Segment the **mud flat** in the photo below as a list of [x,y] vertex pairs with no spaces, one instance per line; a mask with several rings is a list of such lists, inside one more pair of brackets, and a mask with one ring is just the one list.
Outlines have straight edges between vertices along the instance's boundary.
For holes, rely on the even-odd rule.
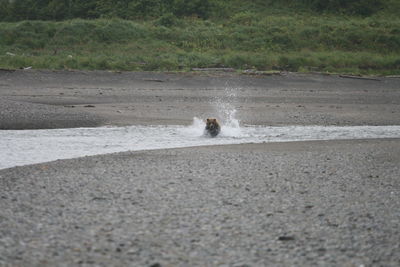
[[[216,146],[120,153],[65,160],[0,170],[0,266],[60,266],[83,265],[112,266],[313,266],[398,266],[400,262],[399,205],[400,139],[323,141]],[[190,124],[193,117],[211,116],[218,112],[218,104],[231,103],[237,111],[237,116],[244,124],[275,125],[400,125],[400,104],[399,79],[382,77],[379,81],[344,78],[333,76],[290,74],[283,76],[254,77],[235,75],[211,75],[134,73],[22,71],[0,73],[0,100],[23,105],[43,105],[50,109],[56,107],[62,118],[55,127],[68,127],[63,112],[89,118],[95,125],[168,124]],[[33,109],[14,109],[14,124],[4,124],[11,112],[1,107],[0,128],[12,128]],[[31,128],[43,128],[47,119],[39,119]],[[240,88],[233,91],[225,88]]]
[[400,125],[400,78],[380,78],[372,80],[346,78],[334,75],[302,74],[290,73],[282,75],[262,76],[211,73],[202,75],[189,73],[183,74],[127,72],[117,73],[109,72],[37,71],[22,71],[0,71],[0,129],[47,128],[62,128],[88,126],[102,125],[175,124],[189,125],[194,117],[221,117],[221,104],[228,103],[237,110],[236,116],[242,124],[261,125]]

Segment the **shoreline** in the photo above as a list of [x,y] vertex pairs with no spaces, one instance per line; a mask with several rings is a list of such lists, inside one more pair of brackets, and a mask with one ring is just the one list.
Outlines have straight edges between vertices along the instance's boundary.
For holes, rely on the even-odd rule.
[[168,71],[164,70],[154,71],[139,70],[135,71],[119,70],[96,70],[74,69],[51,69],[31,68],[27,69],[19,68],[0,68],[0,72],[32,71],[43,72],[51,72],[55,73],[60,72],[68,72],[75,73],[79,72],[84,73],[93,73],[97,72],[121,74],[126,73],[136,73],[159,74],[187,75],[208,76],[237,76],[237,75],[253,77],[278,76],[295,75],[311,75],[332,76],[351,79],[364,79],[372,81],[381,81],[378,79],[383,78],[396,79],[400,78],[400,75],[385,75],[373,74],[369,75],[361,74],[356,74],[336,72],[308,71],[303,72],[299,71],[288,71],[282,70],[270,71],[272,70],[265,71],[261,71],[253,69],[241,69],[219,67],[215,68],[195,68],[188,70],[184,70]]
[[132,153],[151,152],[164,151],[177,150],[190,149],[194,150],[199,149],[217,149],[217,150],[221,147],[226,147],[223,149],[229,150],[231,146],[235,147],[237,146],[250,147],[256,150],[258,145],[270,145],[276,148],[282,146],[284,149],[291,145],[298,146],[300,145],[297,143],[305,143],[304,145],[324,144],[333,143],[343,143],[347,142],[349,143],[353,141],[356,143],[365,142],[386,142],[384,141],[400,142],[400,138],[388,138],[360,138],[342,139],[320,140],[284,141],[276,141],[260,142],[258,143],[254,142],[244,143],[222,144],[216,144],[212,145],[210,144],[179,147],[157,148],[144,149],[132,150],[127,150],[115,152],[109,152],[90,155],[86,155],[68,158],[63,158],[35,163],[26,164],[13,166],[13,167],[0,168],[0,172],[15,168],[33,167],[43,165],[50,165],[60,161],[78,160],[92,157],[105,156],[105,157],[110,156],[110,157],[115,156],[119,154]]

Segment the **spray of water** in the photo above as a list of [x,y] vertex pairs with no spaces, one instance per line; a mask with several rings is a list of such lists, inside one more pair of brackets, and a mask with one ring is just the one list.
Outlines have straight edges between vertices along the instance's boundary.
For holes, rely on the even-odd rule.
[[236,138],[242,137],[242,133],[239,121],[236,116],[237,114],[237,110],[235,106],[237,103],[237,95],[239,88],[229,86],[227,83],[225,86],[223,97],[217,97],[214,103],[214,107],[218,115],[222,125],[221,128],[221,136],[228,137],[238,137]]
[[[237,93],[239,89],[234,87],[230,87],[226,83],[223,96],[216,97],[212,103],[214,107],[214,113],[221,124],[221,134],[216,138],[225,138],[223,137],[237,138],[246,137],[241,128],[240,123],[236,116],[237,112],[235,105],[237,101]],[[204,133],[205,125],[205,121],[199,118],[194,117],[191,125],[180,130],[184,134],[190,136],[202,137],[206,137]]]
[[185,135],[197,137],[204,137],[205,121],[196,117],[193,118],[193,122],[191,125],[180,129],[180,132]]

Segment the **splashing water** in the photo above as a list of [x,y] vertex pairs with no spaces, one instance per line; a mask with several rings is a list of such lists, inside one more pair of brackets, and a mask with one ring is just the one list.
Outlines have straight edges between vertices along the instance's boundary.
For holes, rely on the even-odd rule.
[[[246,137],[246,134],[242,133],[238,120],[234,119],[233,121],[229,121],[228,120],[227,125],[222,124],[221,127],[221,133],[216,137],[225,138],[223,137],[237,138]],[[191,136],[205,137],[204,132],[206,124],[205,121],[202,120],[194,116],[192,125],[182,128],[180,132],[188,136],[193,135]]]
[[377,138],[400,138],[400,126],[348,126],[344,127],[330,126],[286,126],[282,127],[250,126],[242,127],[227,125],[223,125],[220,134],[215,138],[210,138],[204,135],[205,122],[195,117],[191,126],[139,126],[117,127],[82,128],[37,130],[0,130],[0,169],[5,168],[62,159],[117,152],[188,147],[196,146],[251,143],[300,141],[319,140],[358,139]]
[[239,88],[231,87],[226,84],[224,91],[224,97],[218,97],[215,102],[214,105],[220,120],[222,124],[221,129],[221,134],[225,136],[233,137],[237,137],[241,134],[241,130],[239,121],[236,117],[237,109],[236,111],[235,105],[237,101],[237,93],[239,90]]

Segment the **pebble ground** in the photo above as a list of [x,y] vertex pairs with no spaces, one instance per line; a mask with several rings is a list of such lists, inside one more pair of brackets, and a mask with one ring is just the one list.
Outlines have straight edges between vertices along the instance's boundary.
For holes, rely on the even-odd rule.
[[399,266],[400,262],[400,188],[399,184],[400,162],[400,140],[366,140],[257,144],[205,147],[124,153],[58,161],[43,164],[0,170],[0,266],[269,266]]

